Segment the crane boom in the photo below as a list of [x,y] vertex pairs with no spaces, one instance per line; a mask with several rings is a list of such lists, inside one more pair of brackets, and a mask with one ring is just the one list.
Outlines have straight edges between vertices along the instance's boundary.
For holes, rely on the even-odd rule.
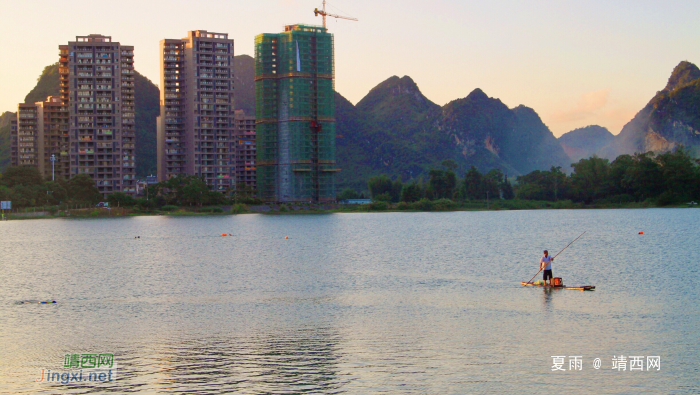
[[327,1],[323,0],[323,7],[320,11],[317,7],[314,11],[315,16],[321,15],[323,18],[323,27],[326,28],[326,17],[334,17],[334,18],[350,20],[354,21],[358,21],[358,19],[356,18],[342,16],[334,14],[327,13],[326,10],[325,6]]

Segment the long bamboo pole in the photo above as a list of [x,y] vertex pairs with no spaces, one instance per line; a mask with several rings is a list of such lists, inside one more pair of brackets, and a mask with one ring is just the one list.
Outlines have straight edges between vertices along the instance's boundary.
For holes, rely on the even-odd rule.
[[[565,250],[576,241],[586,233],[586,231],[584,231],[584,232],[571,242],[554,256],[553,258],[552,256],[552,260],[555,258]],[[544,269],[542,267],[527,283],[527,284],[531,283],[534,278]]]

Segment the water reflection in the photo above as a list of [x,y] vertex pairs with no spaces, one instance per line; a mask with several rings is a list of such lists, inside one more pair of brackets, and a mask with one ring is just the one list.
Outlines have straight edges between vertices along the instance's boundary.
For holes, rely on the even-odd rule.
[[182,392],[195,387],[206,393],[300,393],[315,392],[332,393],[338,391],[347,380],[339,375],[338,363],[339,359],[338,350],[339,334],[330,328],[311,328],[255,334],[245,336],[235,335],[205,339],[180,339],[171,343],[160,344],[155,347],[150,355],[139,355],[139,358],[152,358],[152,366],[144,368],[137,376],[152,375],[152,380],[148,387],[159,392]]
[[559,290],[554,290],[553,288],[547,287],[543,287],[543,291],[542,289],[543,295],[543,305],[544,311],[550,312],[552,309],[551,303],[552,301],[553,294]]

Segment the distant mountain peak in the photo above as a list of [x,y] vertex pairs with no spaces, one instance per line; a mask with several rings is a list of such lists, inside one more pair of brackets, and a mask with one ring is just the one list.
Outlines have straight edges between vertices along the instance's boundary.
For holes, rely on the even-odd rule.
[[404,76],[400,78],[397,76],[392,76],[379,84],[370,91],[357,105],[358,108],[372,112],[383,105],[388,103],[403,104],[409,104],[425,110],[439,107],[425,97],[420,90],[417,84],[408,76]]
[[415,97],[419,101],[429,101],[421,92],[414,80],[408,76],[404,76],[400,78],[397,76],[392,76],[372,89],[368,95],[368,96],[372,94],[372,92],[379,91],[385,91],[391,94],[391,96],[397,97],[406,95]]
[[671,91],[675,89],[680,86],[684,85],[691,82],[696,79],[700,78],[700,70],[697,66],[692,63],[686,61],[682,61],[675,67],[672,73],[664,90],[667,91]]
[[467,99],[476,101],[487,100],[490,98],[479,88],[477,88],[470,92],[469,95],[465,98]]
[[573,130],[562,135],[558,139],[567,154],[575,161],[592,156],[599,150],[609,144],[614,140],[614,136],[607,128],[596,125],[590,125],[585,127]]

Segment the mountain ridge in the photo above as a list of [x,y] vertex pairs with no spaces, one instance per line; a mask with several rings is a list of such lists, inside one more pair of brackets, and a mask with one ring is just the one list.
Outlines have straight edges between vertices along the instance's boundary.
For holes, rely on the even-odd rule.
[[590,157],[603,147],[611,143],[614,139],[614,135],[606,128],[596,125],[589,125],[585,127],[575,129],[562,135],[558,139],[564,150],[571,158],[576,163],[578,160]]
[[618,155],[652,151],[659,153],[670,151],[681,145],[685,146],[694,156],[700,156],[700,69],[695,65],[686,61],[682,61],[674,69],[665,88],[657,93],[644,108],[639,111],[631,121],[627,123],[611,143],[597,151],[598,156],[614,160]]

